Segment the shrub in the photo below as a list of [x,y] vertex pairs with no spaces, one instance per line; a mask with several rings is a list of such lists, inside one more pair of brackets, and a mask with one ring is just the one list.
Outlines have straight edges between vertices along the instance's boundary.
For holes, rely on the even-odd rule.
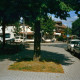
[[61,36],[60,36],[56,39],[59,41],[64,41],[64,38]]

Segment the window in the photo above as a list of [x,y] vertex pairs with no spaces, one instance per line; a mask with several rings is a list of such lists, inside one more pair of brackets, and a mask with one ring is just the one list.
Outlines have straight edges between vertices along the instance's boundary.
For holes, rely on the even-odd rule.
[[23,37],[20,37],[20,39],[23,39]]
[[80,41],[71,41],[71,44],[76,44]]
[[5,33],[5,38],[10,38],[10,34],[8,32],[6,35]]
[[19,37],[16,37],[16,39],[19,39]]

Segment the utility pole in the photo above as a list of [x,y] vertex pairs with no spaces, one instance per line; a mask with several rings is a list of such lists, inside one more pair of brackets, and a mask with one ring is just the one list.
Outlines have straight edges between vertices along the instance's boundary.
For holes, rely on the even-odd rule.
[[24,44],[24,39],[25,27],[25,21],[22,16],[21,18],[20,16],[20,23],[23,24],[23,46]]

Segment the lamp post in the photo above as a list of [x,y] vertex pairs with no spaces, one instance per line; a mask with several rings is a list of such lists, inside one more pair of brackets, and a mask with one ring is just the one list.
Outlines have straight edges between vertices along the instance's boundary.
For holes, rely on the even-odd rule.
[[54,35],[54,40],[55,38],[55,31],[57,30],[53,29]]
[[69,29],[68,31],[69,28],[67,26],[67,41],[68,43],[69,32],[68,34]]
[[40,30],[41,36],[41,41],[42,43],[42,38],[44,30],[42,30],[41,32]]
[[23,46],[24,44],[24,37],[25,29],[24,31],[25,27],[25,22],[23,18],[24,17],[20,17],[20,23],[23,24]]

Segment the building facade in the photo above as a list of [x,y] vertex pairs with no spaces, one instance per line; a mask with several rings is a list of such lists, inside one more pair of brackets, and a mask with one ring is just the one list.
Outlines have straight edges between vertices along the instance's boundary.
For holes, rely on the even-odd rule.
[[67,28],[64,24],[63,25],[61,21],[57,21],[55,25],[55,29],[53,34],[55,38],[59,37],[60,36],[64,36],[65,34],[65,29]]

